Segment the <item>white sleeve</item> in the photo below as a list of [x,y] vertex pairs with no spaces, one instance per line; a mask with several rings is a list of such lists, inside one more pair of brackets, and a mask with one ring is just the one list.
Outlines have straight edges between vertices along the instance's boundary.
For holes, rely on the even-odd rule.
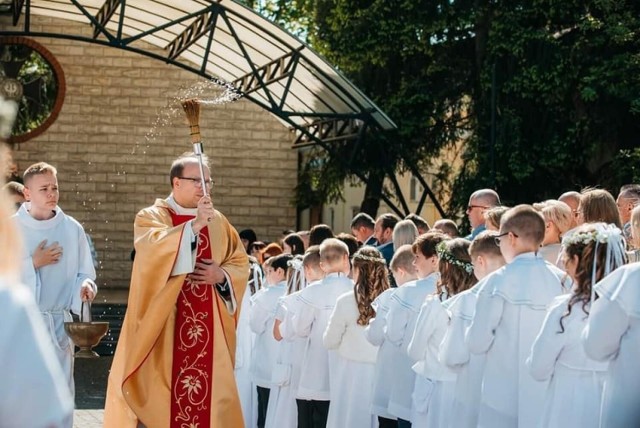
[[311,332],[312,327],[315,319],[315,309],[304,301],[300,300],[298,302],[297,309],[292,319],[292,326],[295,333],[298,337],[308,337]]
[[459,317],[454,316],[451,320],[448,327],[439,350],[439,361],[452,369],[458,369],[465,365],[469,362],[470,356],[469,348],[465,342],[465,333],[467,321]]
[[588,320],[587,325],[583,332],[582,340],[586,354],[591,358],[598,361],[605,361],[614,357],[619,350],[621,337],[625,334],[629,327],[630,320],[628,316],[617,303],[611,301],[605,297],[601,297],[593,303]]
[[491,348],[494,338],[495,331],[501,320],[504,307],[504,300],[498,296],[492,296],[487,293],[482,293],[478,296],[476,310],[471,324],[467,330],[465,339],[471,352],[475,354],[480,354],[485,353]]
[[271,317],[271,313],[265,310],[259,302],[260,296],[256,296],[257,298],[253,303],[252,307],[251,307],[249,323],[251,329],[254,333],[259,334],[263,333],[267,328],[267,323]]
[[347,328],[347,324],[341,308],[341,301],[339,300],[334,308],[323,336],[323,341],[324,347],[330,350],[337,349],[340,345]]
[[[563,305],[559,307],[553,307],[548,311],[540,331],[537,336],[532,346],[531,352],[526,361],[530,374],[535,380],[542,381],[549,379],[553,374],[556,361],[566,343],[567,337],[567,333],[560,333],[560,319],[567,305]],[[568,321],[568,317],[564,319],[565,326]]]
[[385,334],[387,340],[396,346],[400,347],[402,344],[405,332],[409,319],[409,309],[404,307],[397,300],[392,299],[389,305],[389,311],[386,318],[386,322],[387,326]]
[[174,276],[191,273],[194,271],[196,260],[196,249],[193,245],[196,241],[196,237],[192,229],[192,224],[193,220],[188,220],[184,225],[178,253],[171,275]]
[[421,308],[420,313],[418,316],[414,330],[409,344],[407,350],[409,357],[415,361],[421,361],[425,359],[429,340],[434,331],[434,327],[432,317],[431,315],[433,311],[432,308],[435,303],[431,300],[428,300]]

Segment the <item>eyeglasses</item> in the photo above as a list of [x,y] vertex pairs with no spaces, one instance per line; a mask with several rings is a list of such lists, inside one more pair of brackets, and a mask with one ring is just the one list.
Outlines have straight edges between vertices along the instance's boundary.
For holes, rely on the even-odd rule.
[[[179,179],[191,181],[196,187],[200,187],[202,186],[202,182],[200,178],[182,177],[176,177]],[[204,181],[207,187],[211,187],[212,183],[212,179],[208,179]]]
[[512,232],[507,232],[500,234],[495,237],[494,236],[494,241],[497,246],[500,246],[502,237],[506,236],[511,233],[514,237],[518,238],[518,235]]
[[473,205],[471,204],[467,206],[467,211],[471,211],[475,208],[486,209],[491,208],[487,206]]

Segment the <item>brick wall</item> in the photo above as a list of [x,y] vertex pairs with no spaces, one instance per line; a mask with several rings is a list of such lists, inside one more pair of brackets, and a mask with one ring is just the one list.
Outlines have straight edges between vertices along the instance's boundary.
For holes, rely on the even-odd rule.
[[[191,149],[187,125],[181,114],[171,125],[159,129],[154,138],[147,140],[146,135],[173,93],[181,86],[194,83],[198,76],[159,61],[117,49],[67,40],[39,38],[35,39],[52,52],[64,70],[67,86],[66,98],[58,119],[49,129],[37,138],[14,146],[14,156],[21,169],[37,161],[47,161],[58,168],[61,193],[60,206],[83,224],[95,243],[101,263],[98,281],[100,287],[127,288],[130,276],[133,220],[137,211],[169,193],[168,172],[170,162],[178,155]],[[295,228],[296,212],[291,202],[296,181],[297,155],[291,148],[291,136],[288,130],[272,116],[246,99],[223,106],[205,106],[201,112],[200,125],[206,154],[211,158],[214,202],[238,230],[249,227],[254,228],[261,239],[279,238],[283,229]],[[72,22],[34,16],[31,23],[32,31],[47,31],[56,26],[74,26]],[[87,27],[82,30],[89,36],[91,29]]]

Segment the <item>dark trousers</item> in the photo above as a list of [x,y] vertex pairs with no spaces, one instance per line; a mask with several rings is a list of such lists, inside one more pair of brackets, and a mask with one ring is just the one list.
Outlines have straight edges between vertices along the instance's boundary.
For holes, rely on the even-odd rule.
[[330,402],[328,401],[306,400],[296,399],[298,414],[298,428],[326,428],[329,406]]
[[397,423],[398,428],[411,428],[411,422],[407,420],[405,420],[398,418]]
[[270,393],[270,389],[257,386],[258,404],[258,419],[257,424],[258,428],[263,428],[265,425],[267,411]]
[[379,427],[380,428],[398,428],[398,421],[394,419],[390,419],[379,416],[378,415]]

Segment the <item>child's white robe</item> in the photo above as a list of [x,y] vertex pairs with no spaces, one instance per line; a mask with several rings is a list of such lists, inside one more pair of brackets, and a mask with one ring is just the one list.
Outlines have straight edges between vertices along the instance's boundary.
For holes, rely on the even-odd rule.
[[398,288],[391,298],[387,319],[386,340],[394,345],[396,353],[393,358],[394,364],[394,378],[390,386],[391,390],[389,400],[388,413],[405,420],[411,420],[412,397],[415,381],[415,373],[412,368],[415,361],[411,359],[407,353],[407,349],[411,340],[422,304],[427,295],[435,293],[439,274],[435,273],[414,282],[407,283]]
[[365,331],[365,335],[368,341],[373,345],[379,347],[374,370],[373,394],[371,412],[374,415],[389,419],[397,418],[387,411],[389,403],[390,391],[390,386],[394,378],[394,370],[396,363],[394,359],[396,352],[396,346],[385,340],[386,326],[386,318],[388,313],[390,300],[392,295],[398,288],[391,288],[386,290],[377,297],[372,304],[372,306],[376,312],[375,318],[371,319]]
[[[560,320],[567,311],[570,294],[558,297],[552,302],[542,327],[533,345],[530,356],[527,360],[530,372],[535,379],[543,381],[551,379],[545,401],[539,426],[546,428],[595,428],[599,427],[600,407],[604,379],[609,363],[596,362],[587,356],[581,342],[581,335],[587,321],[587,315],[582,308],[582,302],[574,303],[570,314],[562,319],[564,330],[561,334]],[[589,311],[588,304],[585,310]]]
[[416,428],[437,427],[449,427],[453,404],[456,376],[455,372],[439,361],[438,352],[449,323],[449,317],[437,295],[432,294],[427,297],[420,311],[411,340],[407,350],[409,357],[416,361],[412,369],[417,373],[412,398],[412,426]]
[[535,427],[540,419],[540,410],[543,406],[547,382],[537,381],[531,377],[525,364],[535,338],[543,323],[547,307],[555,297],[564,292],[561,280],[566,274],[533,253],[524,253],[515,257],[513,261],[482,280],[474,317],[466,335],[470,351],[476,354],[487,354],[481,397],[478,426],[489,428],[517,427],[522,428]]
[[323,341],[328,350],[337,350],[338,358],[330,366],[331,377],[338,381],[331,384],[331,397],[327,423],[327,428],[371,428],[375,426],[376,420],[371,412],[371,407],[373,395],[373,383],[375,363],[377,357],[378,347],[369,343],[365,336],[365,327],[357,323],[359,312],[354,291],[350,291],[339,297],[324,335]]
[[486,354],[471,354],[465,339],[465,332],[471,323],[475,310],[478,291],[478,283],[475,286],[443,302],[443,306],[449,312],[450,322],[441,346],[439,354],[439,360],[457,373],[454,396],[453,409],[451,417],[451,426],[461,428],[477,428],[478,416],[478,411],[480,403],[482,379],[485,364]]
[[256,335],[254,346],[253,358],[251,362],[251,371],[254,384],[263,388],[271,388],[275,385],[272,379],[272,375],[275,365],[278,349],[278,342],[273,336],[273,326],[279,299],[281,298],[286,291],[286,282],[284,281],[277,284],[263,288],[256,293],[251,299],[250,324],[251,329]]
[[277,377],[284,373],[288,372],[289,376],[286,381],[279,380],[279,384],[271,389],[265,424],[265,428],[296,428],[298,423],[297,416],[297,408],[295,396],[300,378],[302,362],[308,338],[298,338],[292,328],[292,321],[297,309],[299,291],[281,298],[275,318],[281,322],[279,328],[282,340],[278,342],[278,355],[275,364],[280,367],[274,371]]
[[0,329],[0,420],[0,426],[13,427],[71,427],[74,404],[64,375],[57,361],[45,327],[38,310],[29,291],[22,285],[0,278],[0,310],[3,325]]
[[257,422],[257,391],[252,379],[251,370],[251,364],[253,357],[253,348],[256,334],[251,331],[249,324],[251,305],[250,301],[252,296],[247,288],[242,300],[240,313],[236,330],[236,356],[234,372],[244,419],[245,426],[250,427],[256,426]]
[[[36,220],[29,213],[30,203],[25,202],[13,217],[21,233],[23,241],[21,280],[32,291],[52,341],[55,351],[72,393],[74,393],[73,368],[73,344],[64,330],[64,322],[72,321],[70,311],[80,315],[82,302],[80,295],[81,286],[85,280],[89,280],[94,292],[98,292],[94,282],[96,275],[87,238],[83,228],[75,219],[67,215],[57,206],[54,217],[47,220]],[[34,269],[32,255],[42,240],[47,240],[47,246],[56,242],[63,248],[63,254],[57,263]],[[85,315],[89,311],[85,308]]]
[[587,356],[600,361],[611,360],[604,386],[600,427],[604,428],[627,427],[640,427],[640,371],[637,366],[640,359],[640,264],[634,263],[617,269],[596,285],[595,289],[600,298],[594,302],[583,336],[583,342]]
[[[300,381],[296,398],[306,400],[330,401],[330,377],[329,364],[330,352],[323,346],[323,336],[332,312],[339,296],[353,289],[353,282],[342,273],[330,273],[320,282],[308,286],[299,293],[297,300],[300,304],[297,308],[297,312],[293,318],[292,327],[298,337],[309,338],[306,347],[302,365]],[[333,354],[332,359],[337,358]]]

